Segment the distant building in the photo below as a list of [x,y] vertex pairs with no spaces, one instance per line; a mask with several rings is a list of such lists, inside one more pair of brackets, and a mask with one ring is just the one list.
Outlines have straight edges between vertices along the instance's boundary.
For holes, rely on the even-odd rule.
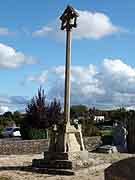
[[94,120],[96,123],[100,122],[104,122],[105,121],[105,117],[103,116],[96,116],[95,115]]

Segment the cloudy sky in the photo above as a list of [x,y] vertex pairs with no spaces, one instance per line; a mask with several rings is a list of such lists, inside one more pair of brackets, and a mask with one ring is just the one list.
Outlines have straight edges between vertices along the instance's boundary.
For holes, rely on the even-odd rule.
[[0,11],[0,80],[1,84],[0,93],[0,113],[9,110],[24,110],[27,102],[37,91],[40,85],[44,88],[48,99],[59,98],[63,104],[64,88],[64,75],[65,53],[65,32],[61,31],[59,18],[68,4],[70,4],[77,10],[80,15],[77,21],[78,25],[77,29],[73,30],[72,53],[72,74],[71,81],[72,85],[71,96],[71,104],[84,104],[101,108],[107,109],[124,106],[128,108],[135,108],[135,21],[135,2],[132,0],[125,1],[121,0],[117,1],[111,0],[52,0],[40,0],[36,1],[30,0],[25,0],[21,1],[15,0],[0,0]]

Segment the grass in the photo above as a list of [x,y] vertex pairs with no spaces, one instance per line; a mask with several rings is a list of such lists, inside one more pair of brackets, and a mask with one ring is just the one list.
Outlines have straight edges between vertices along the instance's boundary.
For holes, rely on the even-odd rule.
[[101,132],[101,136],[111,136],[112,135],[112,131],[111,130],[108,130],[104,131],[99,131]]

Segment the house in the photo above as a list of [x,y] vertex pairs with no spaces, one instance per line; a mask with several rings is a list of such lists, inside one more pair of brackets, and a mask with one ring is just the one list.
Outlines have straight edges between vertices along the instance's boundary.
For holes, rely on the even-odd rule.
[[96,116],[95,115],[94,120],[96,123],[100,122],[104,122],[105,121],[105,117],[103,116]]

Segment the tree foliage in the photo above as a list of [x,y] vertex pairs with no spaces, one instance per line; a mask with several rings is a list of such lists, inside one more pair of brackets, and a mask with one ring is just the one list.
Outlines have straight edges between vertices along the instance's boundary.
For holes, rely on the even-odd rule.
[[71,117],[76,118],[80,116],[84,116],[88,111],[88,107],[84,105],[73,105],[72,107],[71,105],[70,111]]
[[25,120],[24,120],[26,124],[27,127],[36,128],[47,128],[49,126],[48,119],[49,106],[46,102],[46,97],[44,93],[44,90],[40,87],[38,90],[38,91],[37,95],[33,97],[27,105],[26,112]]
[[[47,102],[45,94],[43,89],[41,87],[38,89],[38,93],[31,99],[27,105],[26,110],[26,114],[23,121],[22,120],[21,129],[22,134],[25,139],[29,137],[30,139],[31,134],[35,134],[34,133],[30,133],[28,132],[33,132],[37,129],[38,130],[42,130],[50,127],[54,124],[59,124],[61,121],[62,117],[61,106],[60,101],[57,101],[55,98],[52,102],[48,103]],[[41,134],[44,131],[40,131]],[[37,130],[36,132],[38,132]]]
[[61,124],[62,122],[62,110],[61,106],[60,101],[57,101],[56,98],[50,103],[48,114],[49,124],[50,126],[54,124]]
[[22,116],[20,112],[18,111],[12,112],[8,111],[6,112],[1,115],[0,116],[0,127],[4,128],[8,126],[13,126],[15,124],[18,126],[20,126],[22,120]]

